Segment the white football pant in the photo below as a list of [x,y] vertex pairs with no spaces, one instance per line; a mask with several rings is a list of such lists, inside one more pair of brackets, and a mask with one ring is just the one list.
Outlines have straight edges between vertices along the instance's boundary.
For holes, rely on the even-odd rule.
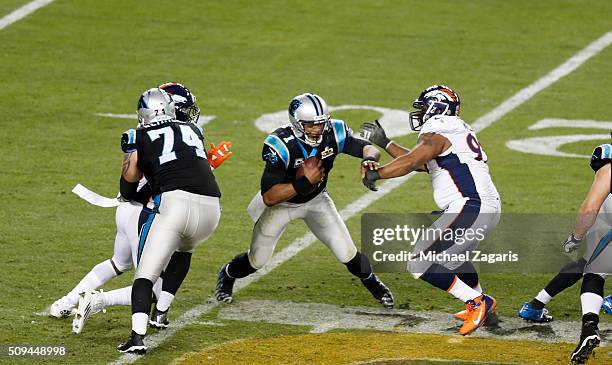
[[298,204],[284,202],[270,207],[266,207],[254,226],[250,248],[248,254],[250,264],[253,268],[260,269],[270,260],[279,239],[289,222],[296,219],[303,219],[313,234],[329,248],[340,262],[345,263],[351,260],[356,254],[357,250],[345,224],[338,212],[328,192],[324,191],[306,203]]

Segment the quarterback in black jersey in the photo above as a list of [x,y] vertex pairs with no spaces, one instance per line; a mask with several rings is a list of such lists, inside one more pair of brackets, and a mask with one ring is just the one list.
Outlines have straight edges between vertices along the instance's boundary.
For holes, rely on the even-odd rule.
[[[208,238],[216,228],[220,217],[219,190],[204,150],[202,129],[191,121],[180,121],[176,119],[176,102],[162,87],[147,90],[140,97],[137,108],[139,128],[126,132],[122,137],[122,148],[125,153],[120,186],[121,195],[127,199],[134,199],[139,180],[144,176],[151,186],[154,206],[140,230],[138,250],[136,256],[137,267],[131,293],[132,317],[132,332],[128,341],[118,346],[120,352],[144,353],[146,349],[144,342],[152,299],[152,287],[164,269],[168,272],[183,271],[182,275],[170,275],[164,278],[162,290],[171,285],[176,293],[188,270],[192,253],[196,246]],[[163,313],[154,313],[152,318],[159,316],[163,317]]]
[[[393,296],[389,290],[375,275],[367,258],[358,251],[326,188],[327,180],[335,159],[342,152],[362,159],[362,171],[376,166],[380,157],[379,151],[368,142],[353,137],[351,129],[341,120],[330,119],[327,105],[319,95],[307,93],[294,97],[289,106],[289,117],[291,124],[277,129],[265,139],[262,153],[262,157],[266,164],[261,180],[261,191],[259,212],[251,215],[257,216],[249,251],[239,254],[230,262],[222,267],[218,275],[215,295],[218,301],[231,302],[235,279],[246,277],[264,266],[271,257],[277,242],[289,222],[295,219],[303,219],[315,236],[324,243],[352,274],[360,278],[363,284],[384,307],[392,308],[394,304]],[[316,165],[303,162],[314,156],[319,160]],[[303,176],[297,177],[298,170],[303,163]]]

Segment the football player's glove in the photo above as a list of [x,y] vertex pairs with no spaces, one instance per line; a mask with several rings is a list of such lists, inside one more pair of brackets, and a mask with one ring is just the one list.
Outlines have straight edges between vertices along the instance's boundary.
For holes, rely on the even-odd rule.
[[128,153],[136,151],[136,132],[134,129],[130,129],[122,134],[121,141],[121,148],[124,153]]
[[570,253],[578,249],[581,244],[582,240],[575,237],[574,233],[573,233],[564,241],[563,246],[563,248],[566,253]]
[[364,177],[361,182],[369,189],[373,191],[378,191],[378,189],[375,184],[375,181],[379,179],[380,178],[379,174],[377,170],[367,170]]
[[377,119],[372,122],[363,123],[360,127],[360,136],[365,139],[371,142],[384,149],[386,149],[387,145],[392,141],[387,137],[383,127],[379,123]]
[[208,160],[210,165],[215,169],[216,169],[226,161],[233,153],[230,149],[231,147],[231,142],[225,141],[221,141],[217,147],[214,143],[210,143],[210,148],[207,153]]

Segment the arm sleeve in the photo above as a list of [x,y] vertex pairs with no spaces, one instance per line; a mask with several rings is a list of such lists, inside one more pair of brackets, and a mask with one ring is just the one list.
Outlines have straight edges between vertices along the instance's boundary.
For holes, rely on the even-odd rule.
[[346,139],[345,138],[344,148],[342,152],[358,158],[363,158],[363,149],[366,145],[370,145],[370,142],[362,139],[353,137],[353,132],[350,127],[345,125]]
[[265,143],[262,152],[262,159],[267,162],[263,173],[261,179],[261,192],[262,194],[271,189],[274,185],[285,182],[286,172],[284,162],[278,157],[277,152]]
[[127,181],[121,175],[120,182],[120,193],[123,198],[127,200],[133,201],[137,199],[137,190],[139,183],[137,182],[131,183]]

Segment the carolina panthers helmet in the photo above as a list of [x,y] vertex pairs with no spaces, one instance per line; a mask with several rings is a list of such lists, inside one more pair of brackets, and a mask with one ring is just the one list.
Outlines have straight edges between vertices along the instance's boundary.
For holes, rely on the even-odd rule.
[[[313,93],[304,93],[293,98],[289,106],[288,112],[293,131],[297,138],[307,144],[314,147],[321,143],[325,134],[331,130],[331,126],[330,117],[327,105],[323,98]],[[309,123],[318,124],[323,124],[323,128],[320,134],[314,139],[306,134],[304,125]]]
[[171,97],[175,104],[176,110],[176,119],[181,121],[188,122],[197,123],[200,115],[200,109],[196,103],[197,97],[191,93],[189,89],[180,83],[172,82],[165,83],[159,86],[159,88],[167,92]]
[[142,94],[139,99],[137,107],[137,114],[140,128],[155,122],[170,119],[175,119],[176,116],[175,111],[175,104],[171,97],[163,90],[159,88],[151,88]]
[[590,165],[595,172],[599,170],[599,169],[607,164],[612,162],[612,144],[602,144],[595,148],[592,154]]
[[445,115],[458,116],[460,112],[461,102],[458,94],[449,87],[444,85],[434,85],[423,90],[417,99],[413,102],[413,107],[418,110],[410,112],[410,121],[411,127],[414,131],[418,131],[427,120],[433,116],[440,114]]

